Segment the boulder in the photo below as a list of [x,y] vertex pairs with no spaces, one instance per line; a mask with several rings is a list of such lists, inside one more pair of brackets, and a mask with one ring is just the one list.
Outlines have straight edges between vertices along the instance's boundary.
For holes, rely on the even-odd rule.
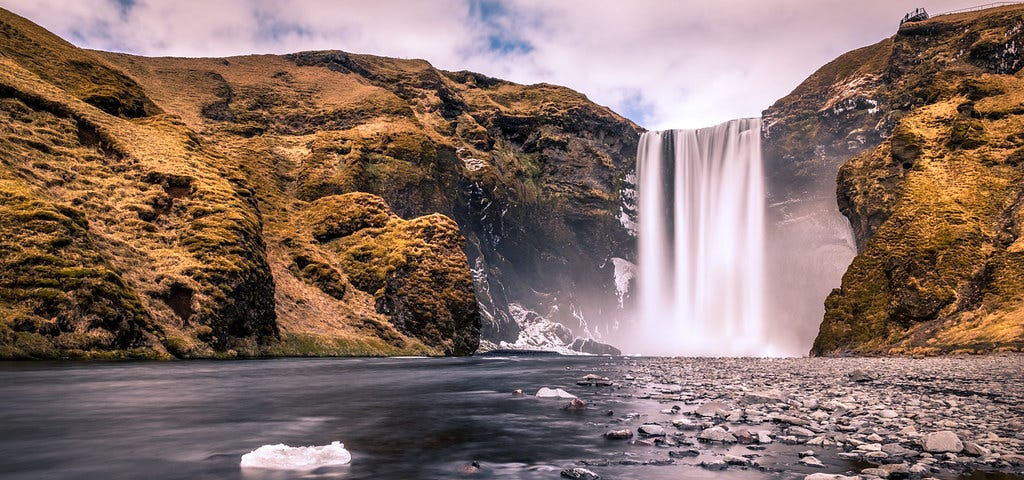
[[921,443],[925,451],[931,453],[959,453],[964,449],[964,445],[955,432],[946,430],[927,434],[922,438]]

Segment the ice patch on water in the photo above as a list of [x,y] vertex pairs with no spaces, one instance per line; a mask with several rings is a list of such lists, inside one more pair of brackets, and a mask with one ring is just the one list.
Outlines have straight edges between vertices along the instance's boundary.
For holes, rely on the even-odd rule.
[[319,468],[343,465],[348,464],[351,460],[351,455],[340,441],[335,441],[328,445],[317,446],[291,447],[283,444],[269,445],[264,445],[251,452],[244,454],[241,458],[241,467],[280,470],[288,470],[311,471]]

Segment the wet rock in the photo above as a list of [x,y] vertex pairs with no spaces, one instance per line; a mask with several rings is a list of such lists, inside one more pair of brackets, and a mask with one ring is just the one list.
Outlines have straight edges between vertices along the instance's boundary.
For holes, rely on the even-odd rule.
[[813,456],[805,456],[799,460],[799,463],[804,465],[813,467],[818,468],[825,468],[825,466],[820,460]]
[[774,422],[779,423],[783,423],[800,426],[805,426],[810,424],[810,422],[806,420],[794,416],[783,414],[774,414],[769,417]]
[[576,480],[599,480],[600,476],[589,470],[584,468],[576,467],[577,468],[566,469],[561,471],[561,477]]
[[728,466],[724,459],[718,458],[702,461],[699,465],[703,468],[708,470],[717,471],[726,470]]
[[596,375],[592,374],[588,374],[583,377],[577,381],[577,385],[586,386],[610,386],[614,383],[610,379]]
[[849,380],[854,382],[861,383],[869,382],[875,380],[876,378],[873,374],[861,369],[855,369],[848,374]]
[[696,415],[708,418],[718,416],[724,417],[728,415],[728,407],[720,402],[713,401],[711,402],[707,402],[699,406],[694,412]]
[[987,448],[981,446],[976,443],[972,442],[965,442],[963,452],[968,455],[975,456],[987,456],[991,454],[991,450]]
[[927,434],[922,439],[922,446],[926,452],[935,453],[946,453],[944,452],[959,453],[965,448],[960,439],[955,432],[946,430]]
[[799,437],[809,438],[815,435],[813,431],[803,427],[796,426],[787,428],[787,433],[794,436]]
[[812,450],[807,450],[798,453],[799,457],[804,458],[802,457],[807,457],[812,456],[816,453]]
[[695,449],[687,449],[685,450],[677,450],[669,451],[669,456],[674,458],[696,457],[700,455],[700,451]]
[[672,421],[672,425],[678,429],[683,430],[697,430],[703,428],[703,424],[693,421],[687,418],[680,418]]
[[728,454],[723,457],[724,462],[729,465],[742,466],[747,466],[751,465],[751,461],[749,459],[739,456]]
[[728,432],[720,426],[715,426],[704,430],[697,436],[699,440],[707,442],[712,442],[735,443],[737,440],[734,435]]
[[563,410],[572,411],[584,411],[587,406],[586,402],[577,398],[572,398],[569,403],[562,407]]
[[633,437],[632,431],[627,429],[621,430],[611,430],[606,432],[603,436],[608,439],[615,440],[621,440],[628,439]]
[[666,435],[664,428],[662,426],[655,424],[644,424],[638,428],[638,433],[642,436],[649,437],[662,436]]
[[740,399],[739,403],[743,405],[765,404],[784,403],[788,402],[788,396],[784,393],[778,390],[765,390],[755,391],[747,393]]

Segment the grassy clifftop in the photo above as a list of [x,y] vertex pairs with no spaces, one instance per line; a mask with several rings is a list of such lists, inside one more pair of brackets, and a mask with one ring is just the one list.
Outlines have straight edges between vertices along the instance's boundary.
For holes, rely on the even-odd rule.
[[851,221],[860,251],[843,278],[842,286],[827,297],[825,319],[812,349],[813,355],[976,352],[1024,349],[1024,258],[1020,234],[1024,140],[1024,86],[1019,73],[1024,62],[1017,49],[1024,44],[1024,7],[1009,6],[904,24],[894,37],[843,56],[822,68],[791,94],[766,111],[766,133],[777,171],[820,171],[821,163],[838,166],[838,196],[840,209]]

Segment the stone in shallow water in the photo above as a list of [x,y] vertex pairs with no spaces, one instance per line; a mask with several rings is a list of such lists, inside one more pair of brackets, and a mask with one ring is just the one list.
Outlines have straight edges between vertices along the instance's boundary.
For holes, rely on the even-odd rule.
[[639,435],[651,437],[656,436],[665,436],[666,434],[663,427],[659,425],[653,424],[644,424],[638,428]]
[[561,477],[576,480],[599,480],[600,476],[592,471],[582,468],[576,467],[578,468],[565,469],[560,472]]
[[700,464],[701,467],[708,470],[718,471],[727,469],[728,465],[725,460],[720,458],[715,459],[702,461]]
[[727,416],[728,414],[727,406],[720,402],[713,401],[711,402],[707,402],[699,406],[694,412],[697,415],[704,417]]
[[959,453],[965,447],[955,432],[946,430],[927,434],[922,439],[922,445],[925,451],[932,453]]
[[628,439],[633,437],[632,431],[627,429],[621,430],[613,430],[606,432],[603,436],[608,439],[615,440],[619,440]]
[[725,430],[722,427],[716,426],[703,430],[698,436],[698,440],[709,442],[719,442],[734,443],[737,441],[735,436]]
[[805,465],[818,468],[825,468],[825,466],[820,460],[813,456],[805,456],[799,460],[799,463]]

